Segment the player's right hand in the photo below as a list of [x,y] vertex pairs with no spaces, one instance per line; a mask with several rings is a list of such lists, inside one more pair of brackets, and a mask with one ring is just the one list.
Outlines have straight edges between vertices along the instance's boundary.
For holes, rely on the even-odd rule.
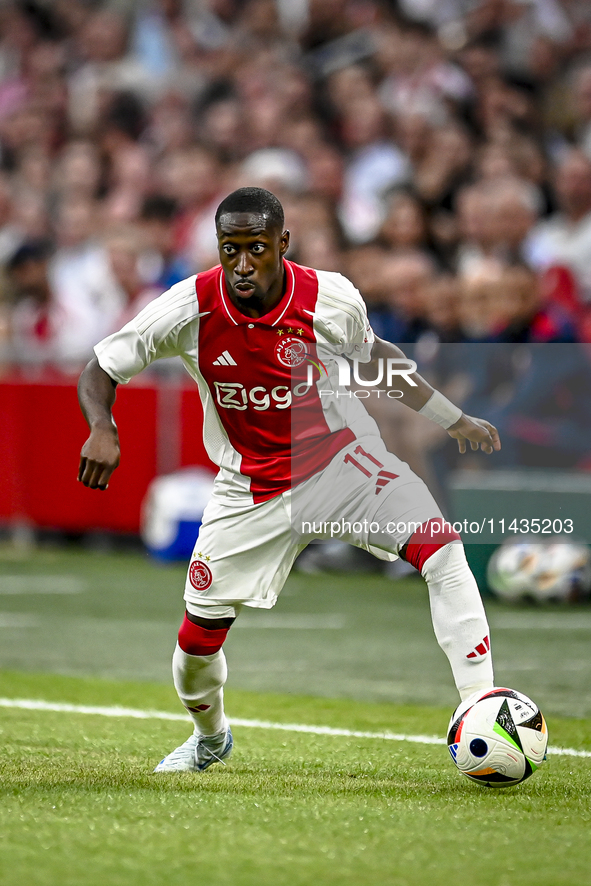
[[94,429],[82,448],[78,473],[78,479],[85,486],[92,489],[106,490],[113,471],[118,467],[120,460],[120,450],[116,428],[113,426],[108,428]]

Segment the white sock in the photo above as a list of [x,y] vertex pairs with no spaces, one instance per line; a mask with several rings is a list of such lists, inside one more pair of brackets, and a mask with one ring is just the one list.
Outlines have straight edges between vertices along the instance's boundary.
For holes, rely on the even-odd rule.
[[[225,656],[222,649],[212,655],[196,656],[185,653],[177,642],[172,663],[174,684],[182,704],[187,708],[194,723],[196,733],[204,735],[213,735],[227,728],[227,721],[224,714],[223,699],[223,687],[227,678],[227,668]],[[203,706],[203,710],[197,709]]]
[[431,610],[434,631],[439,644],[447,656],[451,666],[455,682],[462,700],[477,691],[483,691],[493,687],[493,672],[489,638],[489,628],[477,584],[467,562],[462,544],[455,542],[443,546],[428,558],[423,565],[422,574],[428,585]]

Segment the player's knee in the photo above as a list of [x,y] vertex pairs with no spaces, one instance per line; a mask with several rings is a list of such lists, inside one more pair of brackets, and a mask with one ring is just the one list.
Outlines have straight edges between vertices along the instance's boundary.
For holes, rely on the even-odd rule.
[[209,620],[200,618],[198,623],[190,619],[186,613],[178,633],[178,642],[180,647],[186,654],[197,656],[211,655],[219,651],[224,643],[233,619],[221,619]]
[[463,548],[460,535],[442,518],[434,518],[421,525],[404,546],[401,552],[401,556],[423,574],[428,563],[435,554],[445,548],[459,549],[463,553]]
[[438,580],[445,579],[449,586],[474,579],[467,561],[463,544],[459,541],[454,541],[443,545],[429,555],[422,564],[421,573],[428,583],[432,579]]

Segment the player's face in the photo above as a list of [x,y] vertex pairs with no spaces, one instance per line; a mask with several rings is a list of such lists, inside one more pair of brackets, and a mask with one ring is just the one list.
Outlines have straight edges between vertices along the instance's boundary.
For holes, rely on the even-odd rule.
[[230,213],[221,216],[217,229],[219,253],[229,295],[239,309],[252,316],[259,316],[269,311],[282,297],[284,285],[284,269],[282,259],[289,246],[289,232],[279,230],[269,223],[263,215],[256,213]]

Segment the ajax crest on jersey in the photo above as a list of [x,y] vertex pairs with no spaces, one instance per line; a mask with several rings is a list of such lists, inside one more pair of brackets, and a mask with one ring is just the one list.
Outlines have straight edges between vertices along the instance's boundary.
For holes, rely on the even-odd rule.
[[450,754],[457,768],[470,779],[490,787],[503,787],[517,785],[532,775],[545,759],[548,740],[548,732],[545,720],[537,705],[525,695],[508,688],[496,688],[483,694],[472,704],[463,702],[452,716],[448,729],[447,743]]
[[551,537],[542,543],[529,540],[504,542],[493,554],[488,564],[487,575],[488,584],[497,596],[508,602],[518,602],[522,600],[530,600],[537,603],[552,602],[577,602],[588,598],[591,591],[591,552],[586,544],[561,538]]
[[275,345],[275,353],[276,357],[281,364],[286,367],[293,368],[301,365],[305,360],[307,356],[307,346],[305,342],[294,336],[285,336]]

